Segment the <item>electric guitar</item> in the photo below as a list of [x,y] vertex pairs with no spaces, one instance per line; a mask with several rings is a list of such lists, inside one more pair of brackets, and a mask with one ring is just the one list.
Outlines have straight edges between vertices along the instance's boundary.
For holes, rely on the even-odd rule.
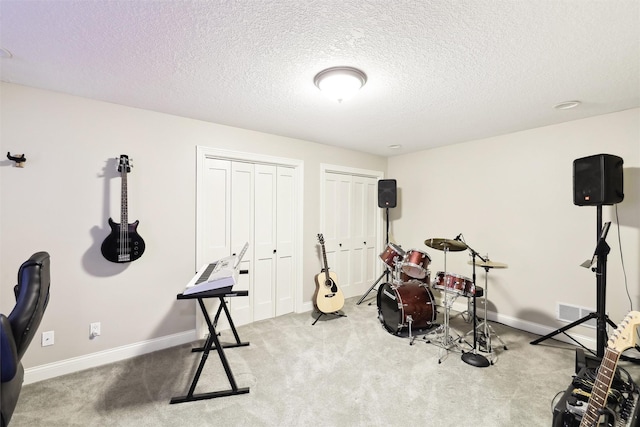
[[587,408],[580,423],[580,427],[594,427],[598,426],[603,412],[616,369],[619,358],[623,351],[636,345],[637,333],[636,329],[640,322],[640,312],[631,310],[621,323],[608,341],[604,356],[600,366],[598,372],[588,403]]
[[323,234],[318,234],[318,240],[322,247],[323,263],[324,267],[320,273],[315,276],[316,284],[315,304],[319,311],[326,314],[336,312],[342,309],[344,305],[344,296],[337,284],[337,276],[334,272],[330,272],[327,261]]
[[121,174],[121,223],[115,223],[110,217],[108,221],[111,231],[102,244],[101,251],[104,257],[109,261],[116,263],[125,263],[133,261],[141,257],[145,249],[145,243],[141,236],[137,233],[138,220],[130,224],[128,222],[127,183],[127,175],[130,171],[131,167],[128,155],[121,155],[119,159],[118,170]]

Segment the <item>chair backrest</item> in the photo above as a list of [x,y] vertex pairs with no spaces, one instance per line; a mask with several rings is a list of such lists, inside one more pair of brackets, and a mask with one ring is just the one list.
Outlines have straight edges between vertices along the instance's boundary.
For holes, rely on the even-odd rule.
[[50,258],[48,252],[37,252],[22,264],[18,272],[18,282],[14,289],[16,304],[8,317],[16,345],[18,360],[21,359],[34,336],[39,326],[49,299],[50,275]]

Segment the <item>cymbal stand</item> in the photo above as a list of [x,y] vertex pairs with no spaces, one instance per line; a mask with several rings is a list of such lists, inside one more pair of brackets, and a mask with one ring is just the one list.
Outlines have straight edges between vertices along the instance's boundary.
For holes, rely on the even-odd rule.
[[[461,348],[458,344],[461,338],[459,335],[456,339],[450,335],[450,311],[455,299],[460,295],[457,293],[444,290],[443,303],[445,309],[443,326],[442,324],[435,330],[429,333],[423,337],[426,343],[432,343],[439,347],[440,347],[438,361],[439,365],[446,357],[449,351],[455,347],[456,350],[461,351]],[[440,336],[434,340],[430,339],[429,336]],[[444,356],[442,355],[444,349]]]
[[[472,352],[464,353],[462,354],[461,359],[468,364],[477,367],[487,367],[491,364],[488,359],[482,355],[477,353],[477,329],[476,322],[477,324],[476,309],[476,302],[475,291],[472,299],[474,299],[473,312],[473,336],[474,336]],[[468,249],[471,251],[473,262],[472,261],[473,271],[472,279],[474,288],[476,283],[476,256],[486,263],[486,260],[477,252],[467,244]],[[486,311],[486,299],[485,301],[485,313]],[[485,290],[485,299],[486,297],[486,288]]]
[[502,345],[504,350],[508,349],[505,343],[495,331],[491,325],[487,321],[487,306],[488,284],[488,274],[490,267],[485,266],[485,286],[483,300],[484,298],[484,317],[482,322],[477,326],[477,330],[481,331],[482,336],[484,339],[484,345],[487,352],[493,355],[493,348],[491,344],[491,336],[494,335]]

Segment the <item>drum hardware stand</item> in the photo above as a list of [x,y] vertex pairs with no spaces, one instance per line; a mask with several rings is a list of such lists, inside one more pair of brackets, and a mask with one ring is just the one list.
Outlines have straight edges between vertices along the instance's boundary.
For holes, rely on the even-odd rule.
[[[356,305],[360,305],[366,297],[376,286],[382,278],[386,276],[386,280],[388,283],[389,275],[389,271],[386,267],[385,270],[380,276],[362,296],[356,304]],[[386,211],[386,239],[385,244],[388,245],[389,241],[389,209],[387,206]],[[371,305],[371,302],[367,305]]]
[[465,322],[466,323],[470,323],[474,320],[472,318],[474,310],[473,306],[475,305],[475,301],[474,298],[470,297],[467,302],[467,308],[466,310],[455,315],[454,314],[454,318],[458,316],[462,317],[462,318]]
[[504,350],[508,350],[507,346],[493,328],[487,321],[487,306],[488,284],[488,273],[491,266],[484,266],[485,272],[485,279],[484,302],[484,318],[482,322],[476,328],[481,331],[482,336],[484,337],[486,351],[493,354],[493,349],[491,345],[491,335],[494,335],[502,345]]
[[413,345],[414,341],[416,337],[412,335],[412,324],[413,320],[411,315],[407,315],[408,327],[409,337],[410,341],[409,345]]
[[[461,349],[458,343],[461,338],[460,336],[456,339],[450,335],[450,314],[451,306],[459,294],[444,290],[444,300],[443,302],[445,310],[444,315],[444,322],[434,331],[429,333],[423,337],[426,343],[432,343],[440,347],[438,363],[440,364],[446,357],[448,355],[448,351],[454,347],[461,351]],[[432,335],[440,335],[440,337],[433,341],[428,337]],[[441,350],[445,350],[445,356],[441,357]]]
[[[474,301],[473,318],[473,345],[472,352],[464,353],[462,354],[461,359],[466,363],[472,366],[479,367],[487,367],[491,364],[487,358],[482,355],[477,353],[477,335],[476,298],[475,294],[476,272],[476,256],[486,263],[486,260],[481,256],[474,249],[467,245],[472,254],[473,266],[473,270],[472,279],[474,288],[473,303]],[[486,288],[485,290],[485,313],[486,311]]]
[[606,345],[607,337],[606,328],[608,324],[614,328],[618,326],[610,319],[606,313],[606,279],[607,257],[610,251],[610,247],[606,242],[606,238],[611,222],[607,222],[603,228],[602,223],[602,206],[600,203],[597,207],[597,225],[598,239],[591,265],[593,264],[593,258],[597,259],[596,267],[591,270],[596,273],[597,289],[597,311],[590,313],[582,318],[551,333],[533,341],[529,344],[535,345],[545,340],[587,321],[593,319],[597,319],[597,357],[603,358]]
[[[360,305],[363,301],[368,295],[385,276],[387,276],[387,283],[388,281],[388,275],[389,273],[387,269],[386,271],[381,274],[378,278],[371,286],[362,296],[355,305]],[[370,301],[369,305],[373,304]]]

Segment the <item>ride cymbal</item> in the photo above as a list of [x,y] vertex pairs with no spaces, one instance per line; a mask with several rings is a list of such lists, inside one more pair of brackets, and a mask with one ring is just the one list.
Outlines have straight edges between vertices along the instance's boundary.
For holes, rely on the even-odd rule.
[[432,238],[424,240],[424,244],[434,249],[445,251],[462,251],[467,249],[467,245],[463,242],[456,240],[440,238]]
[[[504,263],[490,261],[490,260],[485,261],[487,262],[481,261],[475,262],[476,266],[477,266],[485,268],[498,268],[500,269],[504,268],[508,268],[508,265]],[[468,261],[468,264],[472,265],[474,261]]]

